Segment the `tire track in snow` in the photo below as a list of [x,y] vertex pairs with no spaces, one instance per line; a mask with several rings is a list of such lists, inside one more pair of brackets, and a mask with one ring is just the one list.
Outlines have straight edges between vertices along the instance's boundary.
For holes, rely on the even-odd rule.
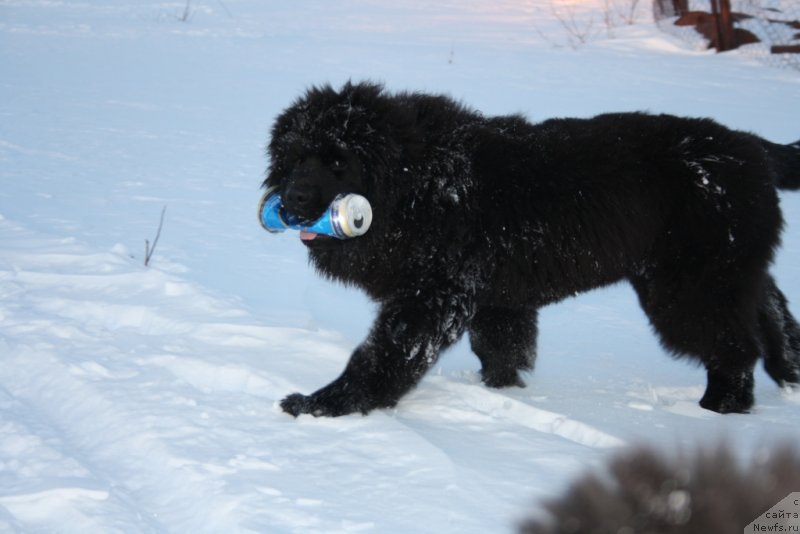
[[[13,404],[24,407],[24,418],[36,422],[30,429],[16,427],[33,442],[52,441],[55,470],[66,464],[77,466],[82,476],[55,478],[17,470],[14,486],[0,492],[0,531],[6,524],[32,528],[61,527],[58,521],[70,518],[70,531],[137,532],[250,532],[241,524],[260,515],[252,500],[239,486],[254,473],[281,471],[253,441],[253,428],[276,399],[298,388],[274,369],[296,366],[291,356],[318,352],[335,361],[341,357],[336,334],[254,324],[248,315],[233,304],[206,294],[201,288],[157,269],[144,269],[129,262],[123,250],[97,253],[71,240],[45,237],[0,218],[0,237],[7,246],[0,250],[0,352],[0,389]],[[16,429],[3,432],[4,420],[12,423],[21,418],[0,413],[0,441]],[[40,462],[49,453],[42,447],[30,451],[31,462]],[[225,416],[221,432],[214,428],[212,421],[222,422]],[[115,525],[105,525],[104,514],[109,514]],[[11,459],[20,455],[9,449]]]
[[[149,354],[160,351],[165,339],[189,337],[203,324],[191,319],[209,315],[218,320],[242,313],[192,290],[191,286],[156,270],[138,270],[118,254],[91,252],[71,241],[43,237],[0,218],[0,230],[7,246],[0,253],[0,296],[14,296],[0,303],[0,353],[4,355],[0,373],[0,391],[7,391],[8,405],[23,406],[24,419],[36,423],[27,429],[15,423],[20,417],[0,418],[17,427],[0,434],[0,439],[21,431],[29,445],[51,441],[58,449],[27,447],[29,464],[43,463],[50,456],[56,466],[72,465],[82,476],[61,478],[39,475],[24,464],[14,471],[16,486],[0,492],[0,506],[11,515],[7,523],[41,527],[71,518],[69,530],[136,531],[140,532],[189,531],[243,532],[236,511],[238,498],[222,493],[223,479],[198,476],[196,465],[161,437],[165,425],[159,423],[159,390],[149,390],[142,381],[152,378],[131,364],[133,346]],[[82,510],[94,508],[114,511],[115,528],[95,518],[82,523]],[[248,384],[248,369],[239,369],[230,386]],[[193,371],[219,378],[213,363]],[[20,453],[8,447],[10,461],[20,462]],[[220,335],[233,332],[219,325],[213,331]],[[256,385],[271,389],[265,380],[256,380]],[[202,431],[188,426],[177,431]]]
[[444,377],[433,376],[425,380],[431,389],[414,392],[407,400],[402,401],[402,408],[422,417],[431,417],[429,407],[432,401],[424,397],[435,396],[438,407],[435,413],[435,417],[453,420],[462,420],[466,422],[503,420],[541,432],[558,436],[583,446],[595,448],[609,448],[626,445],[624,440],[562,414],[538,408],[491,390],[482,385],[475,385],[460,383]]
[[[109,492],[106,484],[96,478],[93,473],[68,453],[58,432],[53,429],[48,421],[42,421],[32,408],[11,395],[6,389],[0,385],[0,532],[28,532],[34,525],[41,530],[63,530],[66,523],[76,532],[93,532],[116,533],[137,531],[145,533],[155,531],[144,523],[139,514],[125,502]],[[96,514],[98,507],[111,513]]]
[[25,403],[53,428],[57,429],[77,460],[108,485],[104,492],[131,503],[131,515],[148,510],[150,516],[141,518],[141,525],[145,531],[156,525],[156,530],[169,531],[176,527],[185,532],[196,531],[242,532],[235,511],[238,501],[221,493],[218,480],[196,478],[185,466],[185,462],[168,447],[149,426],[148,422],[109,401],[87,384],[73,377],[68,366],[58,360],[54,354],[24,346],[6,348],[6,361],[0,369],[0,379],[11,395]]

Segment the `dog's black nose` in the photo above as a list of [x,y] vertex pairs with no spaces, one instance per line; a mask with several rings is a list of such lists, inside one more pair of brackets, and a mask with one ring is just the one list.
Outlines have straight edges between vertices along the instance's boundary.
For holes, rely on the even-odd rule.
[[283,196],[283,201],[284,205],[289,212],[304,218],[311,219],[318,215],[320,200],[320,195],[319,188],[307,182],[293,182],[286,187]]

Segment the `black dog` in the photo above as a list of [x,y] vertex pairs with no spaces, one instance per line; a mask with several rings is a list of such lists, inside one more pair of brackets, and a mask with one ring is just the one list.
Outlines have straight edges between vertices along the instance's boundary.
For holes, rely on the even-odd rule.
[[606,114],[590,119],[555,119],[532,125],[520,116],[485,117],[445,97],[412,93],[388,94],[378,84],[347,84],[339,91],[325,87],[311,89],[277,118],[268,150],[271,162],[265,185],[280,190],[287,211],[307,220],[317,219],[338,192],[361,193],[371,202],[375,218],[366,235],[348,241],[302,233],[313,264],[324,276],[363,288],[381,307],[368,338],[354,352],[341,377],[309,396],[294,393],[281,402],[287,413],[334,416],[392,406],[417,383],[445,349],[468,330],[472,348],[481,361],[483,382],[492,387],[523,386],[519,371],[533,368],[539,308],[577,293],[625,279],[631,283],[664,346],[674,354],[701,360],[707,369],[708,384],[700,406],[719,412],[747,412],[753,404],[753,368],[760,354],[771,377],[781,385],[800,383],[800,329],[768,271],[783,225],[775,188],[800,188],[800,144],[780,146],[748,133],[730,130],[710,120],[635,113]]

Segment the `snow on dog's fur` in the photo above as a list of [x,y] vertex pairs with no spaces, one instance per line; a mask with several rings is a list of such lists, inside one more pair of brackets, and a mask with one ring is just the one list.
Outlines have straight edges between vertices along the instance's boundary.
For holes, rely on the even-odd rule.
[[753,366],[762,354],[768,374],[781,385],[800,383],[800,329],[768,270],[780,238],[782,223],[776,188],[800,188],[800,144],[781,146],[708,120],[636,113],[605,114],[589,119],[554,119],[534,124],[517,115],[486,117],[444,96],[410,93],[389,94],[379,85],[348,83],[338,91],[328,87],[312,88],[276,119],[269,147],[270,165],[265,185],[281,192],[285,209],[302,219],[315,220],[339,192],[365,195],[373,207],[373,225],[364,236],[343,241],[306,232],[301,234],[313,264],[324,276],[363,288],[380,306],[368,339],[355,349],[341,377],[311,395],[292,394],[281,403],[287,413],[334,416],[392,406],[421,379],[443,351],[468,331],[472,348],[481,361],[483,381],[490,387],[523,386],[519,372],[533,368],[539,308],[577,293],[622,280],[629,280],[663,345],[672,353],[701,361],[707,369],[708,386],[699,404],[715,412],[747,412],[753,404]]

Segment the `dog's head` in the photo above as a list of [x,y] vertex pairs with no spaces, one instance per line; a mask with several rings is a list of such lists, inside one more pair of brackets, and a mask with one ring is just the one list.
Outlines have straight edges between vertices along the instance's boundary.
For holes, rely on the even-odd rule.
[[472,126],[481,122],[481,116],[445,96],[419,93],[386,93],[381,85],[366,83],[346,83],[339,91],[327,86],[311,88],[276,118],[268,148],[269,166],[264,186],[280,194],[287,215],[310,222],[319,218],[338,195],[352,193],[364,196],[372,207],[371,227],[362,236],[342,240],[301,231],[300,236],[309,250],[311,262],[323,275],[362,287],[376,298],[391,293],[404,278],[397,273],[417,268],[407,260],[411,257],[429,262],[434,250],[440,262],[457,264],[455,253],[442,254],[443,250],[456,251],[465,236],[473,233],[469,214],[475,195],[467,194],[471,186],[470,161],[465,148]]
[[[401,152],[400,143],[396,135],[399,116],[391,98],[385,95],[381,86],[373,84],[347,84],[339,92],[328,86],[311,88],[276,119],[268,149],[270,164],[265,186],[276,190],[281,194],[285,211],[304,220],[312,221],[321,216],[335,197],[340,194],[357,193],[374,203],[376,195],[380,194],[379,178],[391,173],[390,169],[395,168]],[[332,240],[320,237],[304,241],[307,245],[334,244]]]

